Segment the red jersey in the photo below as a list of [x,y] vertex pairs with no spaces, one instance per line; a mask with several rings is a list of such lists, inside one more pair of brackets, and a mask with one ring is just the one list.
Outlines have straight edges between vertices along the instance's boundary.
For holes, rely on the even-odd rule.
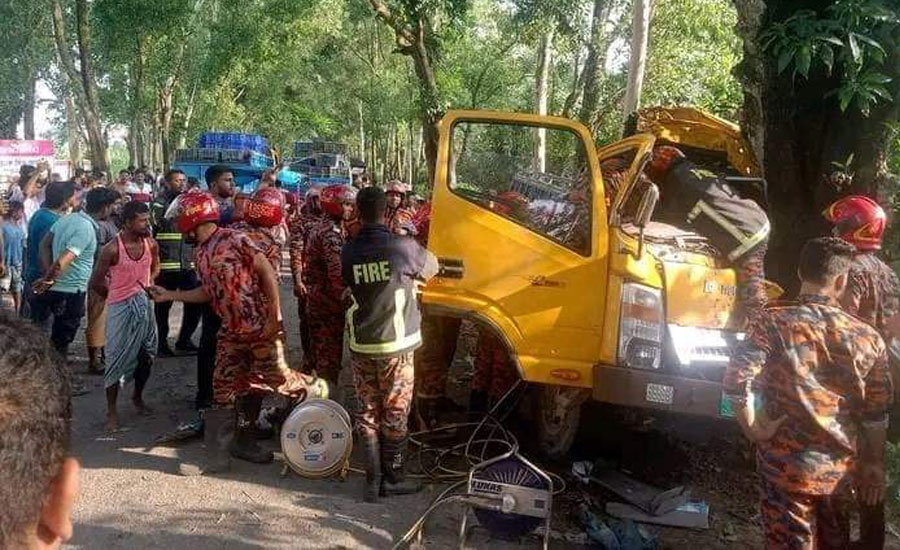
[[280,274],[282,259],[282,244],[279,238],[278,232],[280,228],[276,226],[271,228],[254,226],[244,221],[235,223],[230,228],[245,233],[251,240],[263,253],[270,262],[275,270],[277,276]]
[[345,287],[342,275],[341,252],[346,239],[346,234],[341,225],[329,219],[325,219],[310,231],[306,244],[303,262],[303,281],[307,289],[310,305],[320,311],[342,312]]
[[290,260],[290,266],[295,282],[302,282],[303,261],[306,244],[309,235],[313,228],[322,221],[322,215],[306,213],[302,209],[301,212],[291,218],[289,228],[289,239],[288,243]]
[[265,328],[269,312],[269,306],[263,294],[260,281],[254,267],[255,255],[262,252],[245,233],[226,228],[220,228],[206,241],[195,248],[195,261],[203,289],[210,296],[213,309],[223,322],[220,335],[229,340],[243,342],[256,340]]
[[895,272],[886,264],[873,254],[865,253],[855,256],[849,272],[848,285],[844,296],[843,303],[846,310],[876,327],[884,338],[888,338],[887,321],[900,312],[900,282]]

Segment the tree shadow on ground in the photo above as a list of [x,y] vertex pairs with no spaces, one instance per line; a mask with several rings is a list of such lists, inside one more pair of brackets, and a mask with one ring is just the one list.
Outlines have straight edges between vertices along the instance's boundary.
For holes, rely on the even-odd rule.
[[[143,525],[140,530],[125,531],[118,526],[121,521],[120,515],[103,516],[76,523],[74,537],[64,548],[94,548],[115,549],[120,548],[205,550],[210,549],[246,550],[264,548],[385,548],[391,545],[388,532],[360,528],[351,521],[325,514],[322,521],[311,526],[310,522],[291,521],[290,509],[255,504],[250,508],[233,506],[229,507],[188,509],[175,515],[161,514]],[[129,513],[146,514],[152,513],[138,505]]]

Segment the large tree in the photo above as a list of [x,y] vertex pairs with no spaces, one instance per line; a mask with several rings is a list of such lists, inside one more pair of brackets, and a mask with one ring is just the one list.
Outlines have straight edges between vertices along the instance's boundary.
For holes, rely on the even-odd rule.
[[103,130],[96,73],[94,69],[94,60],[92,48],[92,31],[90,21],[90,7],[87,0],[75,0],[74,13],[74,23],[77,47],[70,50],[65,12],[61,0],[53,0],[52,5],[53,28],[59,64],[65,73],[71,90],[77,99],[79,108],[87,135],[87,139],[93,168],[101,170],[108,170],[107,140]]
[[738,29],[744,41],[744,58],[739,73],[745,94],[743,124],[762,163],[767,182],[773,231],[768,264],[770,275],[790,289],[795,289],[794,260],[804,240],[823,231],[821,212],[832,200],[844,194],[857,193],[877,196],[887,181],[887,154],[892,125],[898,120],[896,79],[900,72],[900,11],[898,3],[878,0],[734,0],[739,19]]

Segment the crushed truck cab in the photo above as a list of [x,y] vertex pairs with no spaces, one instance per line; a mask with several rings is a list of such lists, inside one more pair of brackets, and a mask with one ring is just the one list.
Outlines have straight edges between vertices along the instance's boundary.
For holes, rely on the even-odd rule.
[[696,162],[736,182],[761,182],[754,155],[735,125],[692,109],[650,109],[640,112],[636,135],[597,150],[589,130],[577,122],[557,117],[478,111],[452,111],[442,120],[428,245],[443,266],[442,274],[427,286],[422,297],[428,315],[466,316],[492,328],[505,343],[523,379],[553,388],[572,387],[603,402],[711,416],[729,415],[722,397],[721,381],[731,347],[742,335],[732,314],[736,298],[735,273],[707,240],[689,229],[661,223],[664,214],[657,211],[660,190],[645,178],[638,178],[656,143],[678,144]]

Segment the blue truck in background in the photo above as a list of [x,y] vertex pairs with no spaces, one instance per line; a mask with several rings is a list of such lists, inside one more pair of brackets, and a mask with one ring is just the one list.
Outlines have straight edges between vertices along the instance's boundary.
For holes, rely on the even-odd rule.
[[[229,166],[234,172],[237,192],[248,193],[255,191],[264,171],[275,167],[275,162],[265,137],[256,134],[208,132],[198,138],[197,147],[177,150],[173,168],[182,170],[188,178],[196,178],[205,190],[205,172],[211,166],[221,164]],[[283,161],[277,177],[283,188],[301,196],[312,185],[352,184],[352,170],[347,155],[347,144],[316,140],[296,142],[294,146],[294,158]]]

